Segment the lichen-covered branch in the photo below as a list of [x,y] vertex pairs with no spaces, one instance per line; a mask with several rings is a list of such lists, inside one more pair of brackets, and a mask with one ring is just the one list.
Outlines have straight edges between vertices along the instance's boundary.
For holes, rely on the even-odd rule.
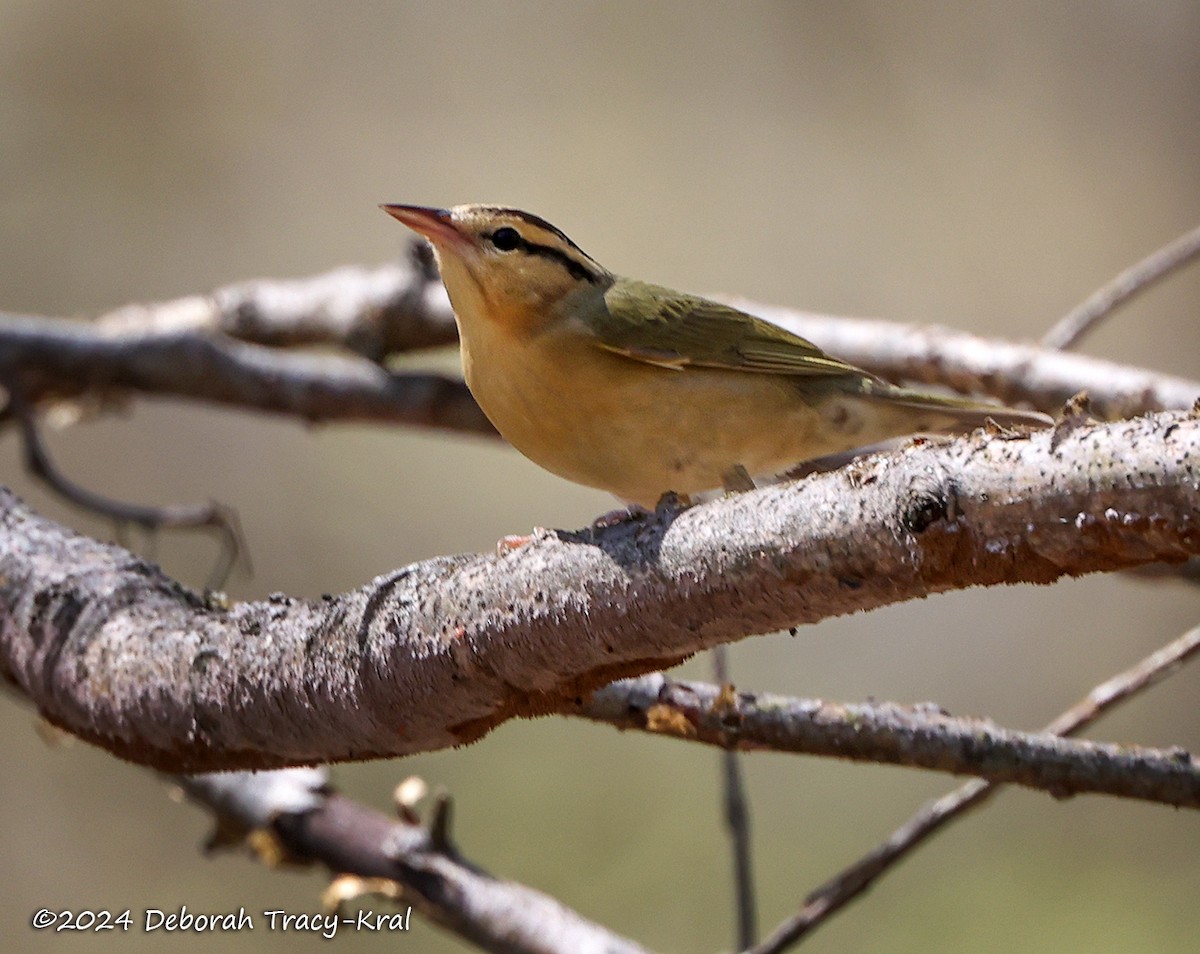
[[24,691],[50,721],[124,756],[172,771],[260,767],[389,756],[443,748],[472,741],[511,717],[562,711],[613,679],[660,669],[713,644],[970,585],[1052,581],[1063,576],[1183,559],[1200,552],[1200,422],[1190,414],[1165,413],[1111,424],[1074,424],[1025,436],[981,431],[961,440],[919,443],[827,473],[684,510],[666,505],[654,514],[577,532],[541,532],[527,545],[503,555],[462,555],[416,563],[347,593],[312,602],[280,596],[228,606],[195,594],[122,549],[82,537],[34,514],[7,493],[0,497],[0,672]]
[[1166,751],[1106,743],[1068,740],[1048,733],[1024,733],[1003,729],[986,720],[955,718],[932,706],[910,707],[887,703],[848,704],[723,690],[712,684],[671,680],[659,673],[615,682],[593,694],[577,711],[581,716],[616,726],[697,741],[727,749],[785,751],[880,763],[891,763],[975,776],[999,784],[1016,784],[1042,790],[1062,798],[1086,792],[1149,800],[1179,807],[1200,808],[1200,762],[1181,750]]

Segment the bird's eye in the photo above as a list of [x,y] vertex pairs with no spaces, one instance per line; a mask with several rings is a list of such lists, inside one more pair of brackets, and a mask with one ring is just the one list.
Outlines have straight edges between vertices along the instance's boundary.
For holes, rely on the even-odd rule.
[[515,249],[519,246],[521,239],[520,235],[516,229],[506,226],[498,229],[492,234],[491,239],[494,246],[501,251],[511,251]]

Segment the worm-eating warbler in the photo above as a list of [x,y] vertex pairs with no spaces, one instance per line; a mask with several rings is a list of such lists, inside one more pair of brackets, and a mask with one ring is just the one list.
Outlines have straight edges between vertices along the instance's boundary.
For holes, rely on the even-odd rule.
[[383,209],[431,242],[457,320],[465,382],[487,416],[509,442],[534,462],[567,479],[611,492],[624,500],[652,508],[666,491],[685,496],[713,488],[746,489],[750,475],[776,474],[795,464],[914,433],[976,426],[991,417],[1001,424],[1046,424],[1044,415],[900,388],[828,355],[808,341],[759,318],[705,298],[614,275],[586,254],[562,232],[537,216],[516,209],[464,204],[450,210],[387,204]]

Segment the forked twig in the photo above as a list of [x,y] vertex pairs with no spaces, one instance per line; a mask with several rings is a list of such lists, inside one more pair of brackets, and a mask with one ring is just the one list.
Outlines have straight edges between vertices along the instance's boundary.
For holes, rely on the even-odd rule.
[[[779,954],[794,945],[831,916],[861,895],[884,873],[948,822],[987,800],[1003,786],[980,780],[973,780],[926,804],[876,848],[810,894],[799,912],[781,924],[769,938],[747,950],[745,954]],[[1096,687],[1083,698],[1047,725],[1043,731],[1058,735],[1074,735],[1115,706],[1152,686],[1174,672],[1200,649],[1199,625],[1129,669]]]
[[120,526],[132,524],[150,532],[160,529],[208,529],[216,531],[220,539],[220,551],[208,581],[208,588],[216,589],[222,586],[240,557],[250,572],[249,556],[237,514],[233,509],[216,502],[154,506],[116,500],[90,490],[73,481],[60,471],[49,456],[36,422],[35,413],[18,388],[10,385],[8,389],[8,408],[18,421],[21,430],[26,464],[30,472],[62,498],[89,512],[111,519]]
[[[228,847],[245,841],[251,832],[272,837],[252,840],[264,862],[320,863],[338,878],[354,877],[365,883],[352,897],[385,879],[406,904],[475,948],[512,954],[573,954],[604,951],[608,954],[649,954],[647,949],[586,918],[547,895],[516,882],[492,876],[466,859],[448,842],[448,801],[435,801],[431,819],[424,823],[414,814],[391,818],[330,789],[325,771],[317,769],[290,769],[267,772],[226,772],[176,778],[189,796],[216,814],[217,826],[210,848]],[[339,901],[336,879],[325,898]]]
[[1064,350],[1074,345],[1106,316],[1150,286],[1200,255],[1200,226],[1156,251],[1141,261],[1123,271],[1077,306],[1053,326],[1041,340],[1042,347]]

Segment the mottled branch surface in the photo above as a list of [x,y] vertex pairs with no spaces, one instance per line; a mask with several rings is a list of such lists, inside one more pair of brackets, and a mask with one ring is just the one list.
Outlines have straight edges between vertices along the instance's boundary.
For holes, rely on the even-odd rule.
[[[0,313],[0,383],[16,383],[31,403],[84,396],[100,398],[130,394],[172,396],[321,421],[353,420],[431,427],[482,434],[495,434],[460,380],[436,374],[390,371],[379,363],[392,354],[454,343],[457,334],[448,301],[427,260],[415,259],[373,269],[349,267],[302,279],[251,281],[168,302],[130,305],[88,322]],[[1156,410],[1189,408],[1200,396],[1200,383],[1026,344],[999,342],[936,327],[909,327],[885,321],[824,316],[737,300],[732,303],[792,329],[844,359],[891,378],[939,384],[1053,412],[1078,391],[1088,390],[1098,417],[1113,419]]]
[[281,596],[227,607],[207,601],[120,548],[83,538],[31,512],[7,493],[0,498],[0,670],[26,693],[49,720],[128,758],[173,771],[247,768],[389,756],[443,748],[475,740],[508,718],[563,711],[612,679],[657,670],[719,643],[956,588],[1007,582],[1047,583],[1064,576],[1181,559],[1200,552],[1200,422],[1190,414],[1166,413],[1112,424],[1075,423],[1025,436],[980,432],[958,441],[917,443],[831,472],[684,510],[666,506],[652,515],[578,532],[547,532],[508,554],[447,556],[406,567],[351,592],[311,602]]
[[672,680],[659,673],[615,682],[593,694],[579,710],[581,716],[618,727],[695,740],[726,749],[785,751],[876,763],[889,763],[976,776],[997,784],[1015,784],[1046,791],[1063,798],[1082,793],[1099,793],[1200,809],[1200,762],[1181,749],[1167,751],[1109,743],[1069,740],[1050,734],[1013,732],[982,719],[956,718],[931,705],[902,706],[891,703],[848,704],[759,693],[742,693],[703,683]]

